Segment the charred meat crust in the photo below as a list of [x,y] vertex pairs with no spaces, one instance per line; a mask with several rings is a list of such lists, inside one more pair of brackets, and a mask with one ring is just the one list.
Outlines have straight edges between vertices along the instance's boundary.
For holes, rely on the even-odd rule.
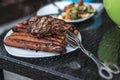
[[16,24],[12,29],[13,31],[13,33],[4,40],[4,42],[6,45],[20,48],[36,50],[46,51],[53,52],[61,54],[65,54],[66,52],[66,47],[67,43],[65,41],[65,32],[66,30],[70,30],[72,32],[77,35],[78,33],[78,31],[73,25],[65,23],[63,20],[57,19],[50,16],[34,16],[29,19],[21,23]]
[[59,39],[56,37],[49,37],[39,38],[29,33],[20,33],[16,32],[14,33],[13,33],[4,40],[4,43],[9,46],[11,46],[23,48],[31,49],[36,50],[40,50],[54,52],[58,53],[65,54],[66,50],[65,46],[66,47],[65,39],[60,36],[57,37],[61,37]]
[[62,20],[55,18],[54,18],[50,16],[43,16],[41,17],[37,16],[33,16],[35,17],[31,17],[30,19],[23,23],[18,23],[20,24],[15,25],[15,27],[13,27],[13,31],[18,32],[29,32],[33,34],[37,35],[37,37],[42,37],[48,35],[64,35],[64,33],[66,30],[70,30],[72,32],[76,34],[78,34],[78,30],[71,24],[68,24],[66,23]]
[[17,32],[15,32],[13,33],[4,40],[4,43],[9,46],[17,47],[22,48],[35,50],[39,50],[53,52],[63,54],[67,53],[66,52],[66,44],[64,36],[53,36],[52,38],[52,36],[41,38],[36,37],[36,36],[29,33]]
[[[34,42],[40,44],[38,43],[43,44],[49,44],[58,45],[64,47],[66,46],[65,40],[66,39],[62,37],[64,36],[59,36],[55,37],[57,36],[50,37],[52,36],[41,38],[39,38],[35,36],[28,33],[12,33],[11,35],[7,37],[7,39],[18,40],[16,41],[21,41]],[[59,38],[58,39],[58,37],[59,37]]]
[[57,45],[45,44],[40,43],[42,44],[39,43],[39,44],[35,42],[21,41],[12,39],[8,39],[8,37],[4,42],[6,45],[15,47],[27,49],[36,50],[46,51],[53,52],[57,53],[64,54],[66,53],[66,49],[60,46]]

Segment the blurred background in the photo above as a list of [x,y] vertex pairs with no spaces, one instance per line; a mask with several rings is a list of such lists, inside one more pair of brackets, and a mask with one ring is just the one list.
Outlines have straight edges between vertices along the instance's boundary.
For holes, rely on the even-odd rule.
[[[0,25],[5,23],[10,22],[17,19],[30,15],[35,14],[38,9],[42,6],[46,4],[50,3],[50,0],[0,0]],[[102,2],[102,0],[95,0],[95,2]],[[55,1],[61,1],[59,0],[52,0]],[[90,0],[86,0],[84,1],[88,1]],[[66,0],[69,1],[71,0]],[[78,0],[73,0],[76,1]]]
[[15,20],[19,18],[26,17],[24,16],[30,15],[35,13],[39,7],[45,4],[47,4],[45,0],[0,0],[0,15],[1,21],[0,19],[0,24],[2,24]]

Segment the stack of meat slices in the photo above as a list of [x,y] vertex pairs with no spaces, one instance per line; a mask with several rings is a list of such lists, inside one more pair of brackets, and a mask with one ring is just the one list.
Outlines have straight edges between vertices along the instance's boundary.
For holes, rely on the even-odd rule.
[[65,41],[65,32],[66,30],[70,30],[72,32],[77,35],[78,33],[78,31],[73,25],[69,24],[66,23],[62,20],[57,19],[50,16],[36,16],[32,17],[26,21],[25,21],[21,23],[16,24],[13,28],[13,33],[11,35],[7,36],[5,40],[4,41],[5,45],[21,48],[27,49],[38,50],[53,52],[61,54],[65,54],[66,52],[66,45],[67,45]]

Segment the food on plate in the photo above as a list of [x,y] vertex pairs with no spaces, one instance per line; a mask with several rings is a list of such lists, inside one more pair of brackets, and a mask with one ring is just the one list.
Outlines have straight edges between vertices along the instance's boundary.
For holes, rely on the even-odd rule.
[[6,37],[4,41],[5,45],[15,47],[27,49],[36,50],[47,51],[61,54],[65,54],[66,52],[66,47],[67,43],[65,41],[65,32],[66,30],[70,30],[72,32],[77,35],[78,34],[78,30],[71,24],[68,24],[66,23],[62,20],[54,18],[50,16],[34,16],[29,19],[21,23],[16,24],[12,29],[13,31],[13,33]]
[[75,34],[78,34],[76,33],[77,31],[73,25],[71,24],[67,24],[62,20],[55,18],[54,18],[50,16],[41,16],[43,17],[39,16],[33,16],[35,17],[31,17],[28,21],[28,22],[21,23],[17,24],[14,28],[13,26],[13,31],[22,32],[20,31],[25,32],[29,32],[38,36],[39,37],[47,36],[50,35],[48,36],[53,35],[64,35],[64,33],[66,30],[70,30],[71,31]]
[[78,0],[80,1],[77,3],[72,3],[64,7],[64,12],[63,12],[58,16],[56,16],[60,19],[66,20],[67,21],[72,20],[83,19],[89,17],[93,12],[94,14],[94,7],[93,9],[92,5],[88,4],[84,4],[82,0]]
[[63,38],[59,38],[59,36],[54,36],[50,37],[52,36],[41,38],[37,38],[36,36],[32,35],[29,33],[22,33],[14,32],[16,33],[12,33],[11,35],[7,37],[5,41],[4,41],[6,45],[17,47],[21,48],[25,48],[34,50],[38,50],[47,51],[59,53],[64,54],[66,51],[65,47],[66,47],[65,39]]

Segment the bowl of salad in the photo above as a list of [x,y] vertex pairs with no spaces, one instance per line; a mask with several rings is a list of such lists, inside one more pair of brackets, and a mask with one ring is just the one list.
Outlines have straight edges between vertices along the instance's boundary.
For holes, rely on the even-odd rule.
[[70,4],[65,6],[62,13],[59,15],[54,16],[54,17],[65,20],[67,22],[80,22],[90,18],[94,15],[95,11],[95,10],[92,5],[84,3],[82,0],[78,0],[80,1],[77,3],[70,3]]

